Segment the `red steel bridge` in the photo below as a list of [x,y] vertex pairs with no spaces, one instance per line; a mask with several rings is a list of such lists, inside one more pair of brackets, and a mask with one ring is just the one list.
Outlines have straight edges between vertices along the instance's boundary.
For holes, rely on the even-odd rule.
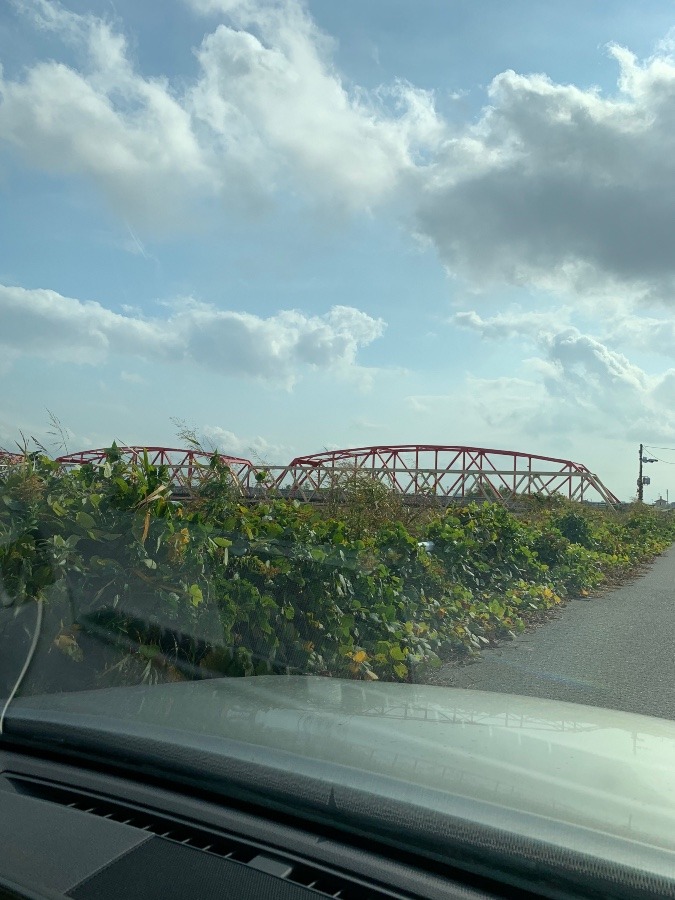
[[20,462],[24,459],[23,455],[15,454],[11,453],[0,448],[0,469],[2,469]]
[[[274,494],[311,502],[319,502],[355,478],[372,477],[412,502],[438,501],[448,503],[477,499],[509,503],[521,495],[562,496],[571,500],[618,504],[618,498],[583,464],[568,460],[514,451],[472,447],[423,444],[419,445],[373,446],[329,451],[295,458],[286,466],[262,466],[244,458],[199,450],[158,447],[118,447],[117,451],[125,460],[139,462],[146,458],[151,466],[165,467],[178,495],[187,495],[213,476],[212,460],[215,455],[228,466],[233,487],[245,498]],[[57,459],[64,467],[106,463],[110,449],[96,449],[62,456]]]

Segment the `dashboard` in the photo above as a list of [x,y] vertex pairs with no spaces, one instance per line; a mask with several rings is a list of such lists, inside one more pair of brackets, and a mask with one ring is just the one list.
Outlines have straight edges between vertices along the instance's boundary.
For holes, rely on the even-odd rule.
[[382,851],[376,836],[348,842],[322,828],[302,828],[262,809],[251,811],[228,806],[188,793],[20,753],[1,751],[0,756],[0,896],[93,900],[199,898],[310,900],[330,897],[342,900],[391,900],[395,898],[480,898],[506,896],[500,885],[475,876],[402,858],[405,854]]

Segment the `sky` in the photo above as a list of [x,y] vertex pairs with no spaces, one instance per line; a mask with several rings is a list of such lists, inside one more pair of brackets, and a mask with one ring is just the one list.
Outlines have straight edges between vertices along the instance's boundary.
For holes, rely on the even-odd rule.
[[563,0],[556,4],[512,0],[165,0],[161,5],[137,0],[8,0],[0,6],[0,448],[33,435],[55,453],[124,444],[177,446],[182,426],[194,430],[209,447],[271,464],[330,448],[419,443],[482,446],[567,458],[586,464],[622,500],[634,496],[639,443],[650,446],[648,502],[675,488],[675,262],[675,3],[657,0],[642,6],[622,0]]

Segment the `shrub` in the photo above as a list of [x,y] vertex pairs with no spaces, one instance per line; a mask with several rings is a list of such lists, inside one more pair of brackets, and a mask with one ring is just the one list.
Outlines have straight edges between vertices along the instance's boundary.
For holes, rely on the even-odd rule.
[[[530,614],[556,606],[562,596],[589,592],[607,578],[626,571],[664,549],[675,535],[671,518],[636,506],[625,513],[599,512],[560,503],[530,507],[519,517],[494,504],[471,505],[416,519],[417,534],[398,516],[401,498],[366,491],[327,511],[276,498],[245,505],[234,489],[228,468],[215,458],[200,490],[189,502],[173,502],[168,472],[147,462],[128,464],[113,446],[104,463],[65,471],[47,458],[32,454],[5,470],[0,485],[0,637],[9,652],[5,678],[15,677],[18,667],[9,657],[15,643],[18,660],[26,639],[15,613],[36,600],[46,603],[41,665],[37,666],[30,690],[214,676],[290,672],[411,681],[455,652],[474,654],[486,645],[524,629]],[[422,537],[435,543],[431,555],[417,544]]]

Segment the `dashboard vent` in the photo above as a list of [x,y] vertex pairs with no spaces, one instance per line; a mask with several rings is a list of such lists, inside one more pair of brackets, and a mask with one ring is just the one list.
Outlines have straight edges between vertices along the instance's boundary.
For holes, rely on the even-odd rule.
[[354,880],[339,873],[308,863],[285,857],[273,849],[255,845],[234,837],[170,818],[157,813],[88,793],[20,775],[12,774],[7,778],[19,793],[142,830],[161,838],[261,870],[314,891],[320,896],[344,900],[391,900],[402,895],[382,890]]

